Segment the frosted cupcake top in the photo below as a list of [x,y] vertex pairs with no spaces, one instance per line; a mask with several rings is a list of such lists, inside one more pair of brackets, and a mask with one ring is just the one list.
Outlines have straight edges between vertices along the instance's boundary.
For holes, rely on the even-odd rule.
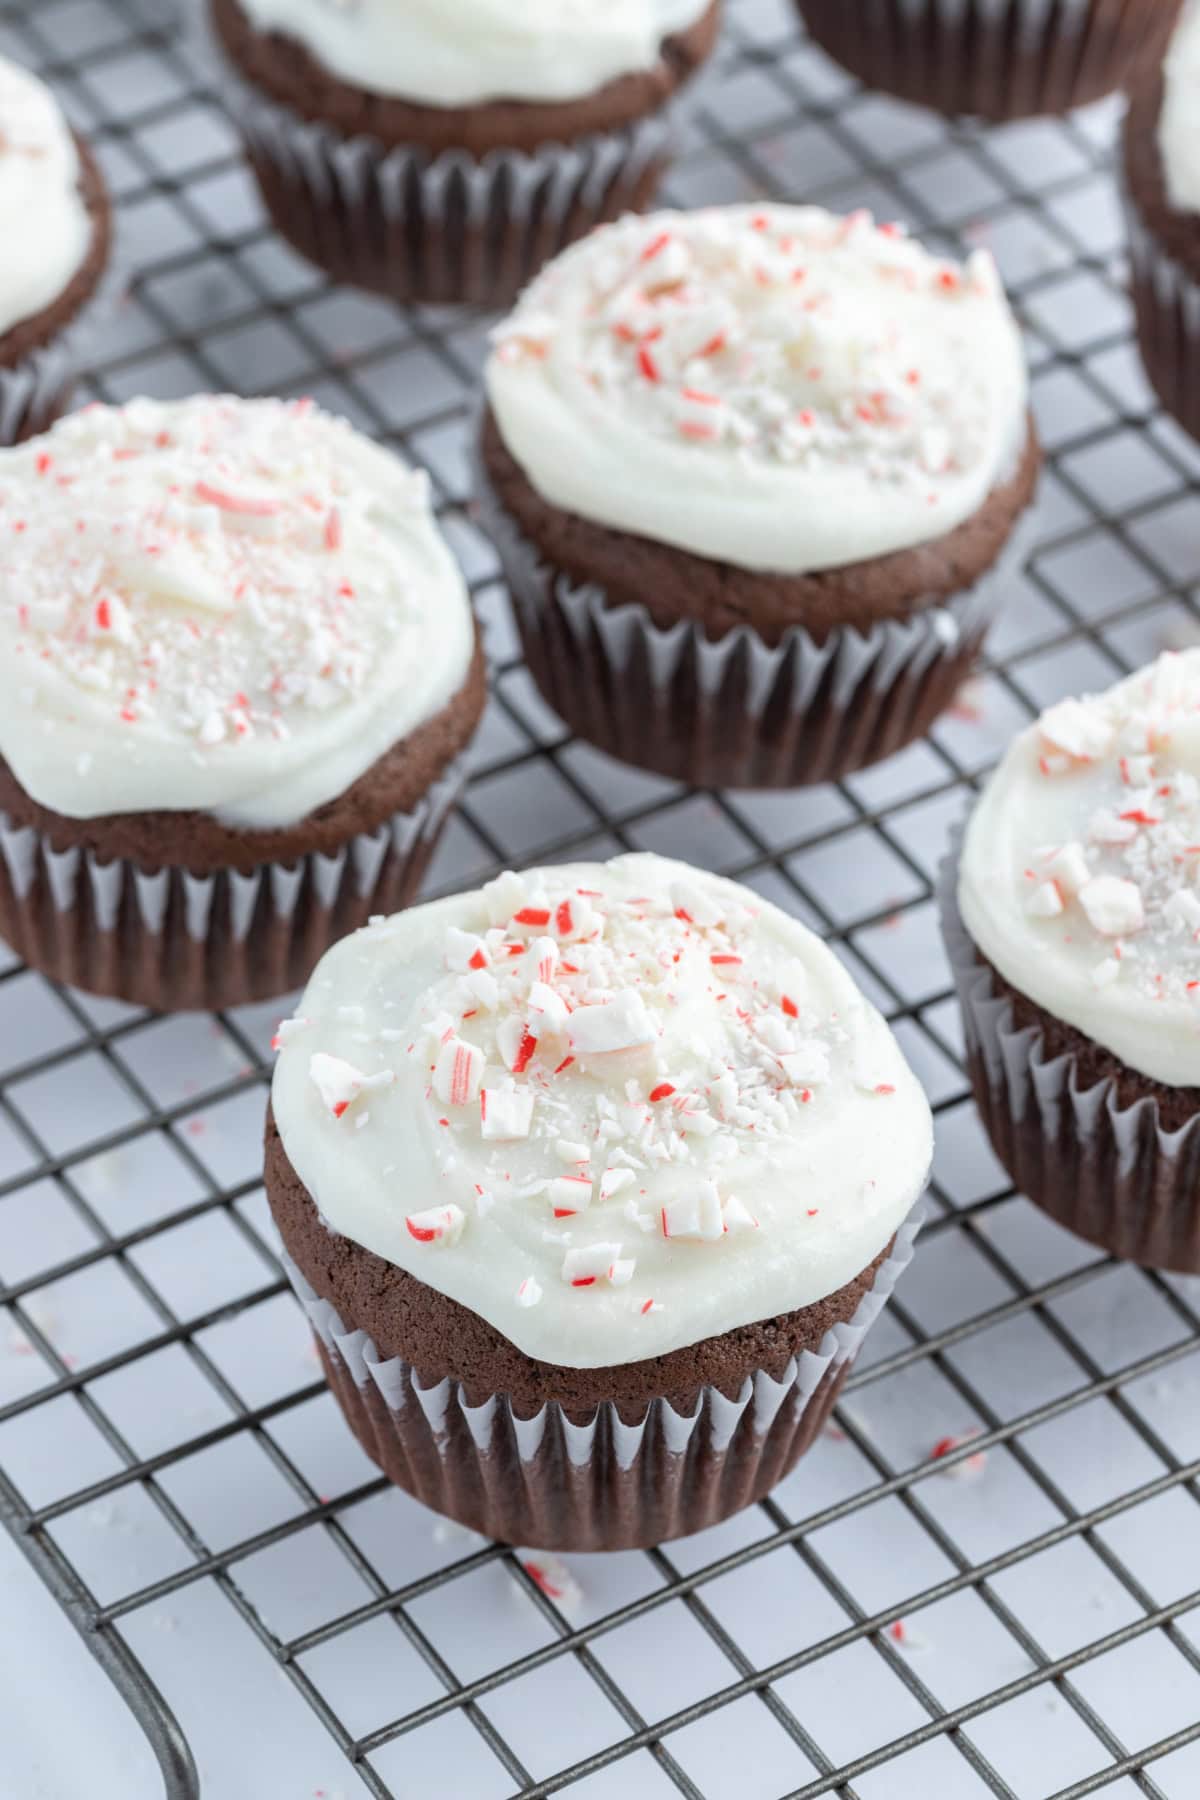
[[1164,68],[1164,98],[1158,126],[1159,147],[1169,203],[1178,211],[1200,212],[1200,32],[1200,7],[1195,0],[1187,0],[1170,42]]
[[568,101],[592,94],[614,79],[654,67],[666,36],[692,26],[709,9],[709,0],[465,0],[239,0],[243,10],[258,30],[277,30],[302,43],[324,67],[350,85],[436,107],[469,106],[504,99],[547,102]]
[[626,219],[597,231],[552,262],[533,282],[508,320],[497,329],[486,375],[489,400],[505,444],[537,491],[558,509],[746,569],[795,574],[841,566],[929,541],[962,524],[1015,469],[1027,437],[1027,378],[1019,335],[989,255],[978,251],[964,267],[934,257],[893,227],[876,227],[865,212],[840,219],[818,208],[740,206]]
[[959,897],[963,921],[979,949],[1009,983],[1054,1016],[1079,1029],[1137,1071],[1172,1086],[1200,1086],[1200,650],[1167,655],[1098,696],[1058,702],[1017,739],[990,780],[969,823],[960,870]]
[[249,828],[291,825],[348,788],[378,757],[443,707],[467,678],[474,630],[464,583],[433,519],[426,478],[310,403],[205,396],[168,405],[139,399],[121,408],[89,407],[21,447],[0,451],[0,753],[33,799],[69,817],[86,818],[131,811],[198,809]]
[[831,953],[803,926],[743,887],[650,854],[502,876],[486,888],[382,920],[332,949],[317,968],[294,1019],[281,1028],[272,1103],[286,1152],[329,1226],[478,1313],[531,1357],[573,1367],[599,1367],[654,1356],[821,1299],[861,1273],[886,1245],[924,1186],[931,1157],[930,1109],[892,1034]]
[[67,124],[50,90],[25,69],[0,57],[0,244],[0,335],[48,308],[67,288],[84,262],[92,237],[91,221],[80,191],[80,168],[77,147]]

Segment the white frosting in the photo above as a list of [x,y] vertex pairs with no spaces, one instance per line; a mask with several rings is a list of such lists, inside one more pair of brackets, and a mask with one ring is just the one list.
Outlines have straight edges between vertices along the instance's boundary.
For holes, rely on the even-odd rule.
[[839,219],[817,208],[739,206],[623,219],[569,249],[538,276],[496,336],[486,375],[489,399],[505,443],[539,493],[562,510],[739,567],[793,574],[835,567],[928,541],[959,525],[1012,473],[1026,438],[1027,379],[1019,334],[988,255],[978,251],[964,268],[936,259],[893,227],[876,228],[866,213]]
[[80,168],[76,144],[51,91],[25,69],[0,57],[0,244],[0,334],[49,307],[66,289],[86,258],[93,229],[79,187]]
[[960,870],[959,897],[963,919],[977,946],[1013,987],[1150,1078],[1175,1086],[1200,1086],[1200,649],[1164,656],[1099,697],[1060,702],[1017,739],[988,783],[968,827]]
[[282,1028],[272,1099],[286,1152],[331,1227],[479,1313],[533,1358],[594,1368],[649,1357],[819,1300],[861,1273],[886,1244],[924,1186],[932,1151],[930,1109],[892,1034],[829,950],[799,923],[738,885],[648,854],[607,863],[537,870],[379,922],[331,949],[312,978],[295,1019]]
[[465,585],[432,517],[426,478],[310,403],[204,397],[170,404],[138,400],[120,409],[89,407],[28,444],[0,452],[0,751],[33,799],[71,817],[129,811],[200,809],[248,829],[290,825],[346,790],[383,753],[443,707],[467,678],[474,630]]
[[1159,147],[1168,198],[1173,208],[1186,212],[1200,212],[1200,2],[1187,0],[1171,40],[1164,67],[1164,98],[1158,126]]
[[302,43],[324,67],[349,84],[374,92],[441,107],[470,106],[498,99],[563,103],[593,93],[615,78],[652,68],[658,62],[665,37],[695,24],[712,0],[240,0],[244,11],[259,30],[277,30]]

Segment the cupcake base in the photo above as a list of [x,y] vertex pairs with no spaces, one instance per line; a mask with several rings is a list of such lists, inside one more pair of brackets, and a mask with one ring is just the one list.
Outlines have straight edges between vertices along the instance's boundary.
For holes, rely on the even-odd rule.
[[89,336],[110,298],[115,279],[109,272],[112,231],[111,209],[103,178],[86,142],[76,139],[80,165],[80,191],[92,223],[92,237],[86,257],[70,283],[51,305],[0,334],[0,446],[19,443],[49,428],[67,407]]
[[963,1013],[968,1070],[980,1115],[995,1153],[1022,1193],[1060,1225],[1117,1257],[1160,1269],[1200,1275],[1200,1092],[1157,1085],[1010,987],[977,949],[962,920],[957,899],[959,848],[957,844],[941,870],[938,894],[943,933]]
[[[329,1231],[283,1149],[273,1117],[268,1118],[265,1186],[284,1244],[286,1270],[313,1330],[328,1381],[361,1445],[390,1479],[430,1507],[500,1541],[575,1552],[642,1547],[704,1528],[756,1501],[788,1473],[821,1432],[865,1336],[909,1261],[920,1220],[916,1212],[859,1278],[811,1307],[645,1362],[604,1369],[559,1368],[531,1360],[473,1313],[352,1242]],[[421,1346],[420,1355],[402,1353],[401,1342]]]
[[[740,572],[560,513],[537,495],[504,447],[490,413],[483,424],[475,477],[480,522],[495,544],[510,590],[526,660],[540,692],[576,734],[621,760],[694,786],[761,788],[794,787],[837,779],[880,761],[924,736],[968,675],[1024,550],[1018,520],[1033,497],[1040,457],[1032,429],[1020,468],[977,517],[942,542],[821,577],[746,576],[745,599],[731,600]],[[905,581],[922,583],[925,597],[901,607]],[[802,596],[808,623],[788,623]],[[978,578],[959,592],[953,584],[974,569]],[[684,605],[696,607],[696,617],[677,616]],[[760,615],[740,624],[738,609]]]
[[66,819],[34,804],[0,761],[0,934],[29,965],[56,981],[160,1010],[215,1009],[269,998],[302,985],[327,947],[376,915],[398,911],[414,899],[464,779],[463,752],[475,729],[486,697],[483,664],[478,652],[468,682],[444,710],[377,763],[348,793],[288,832],[252,833],[225,828],[203,815],[137,814],[90,820]]
[[1147,377],[1163,407],[1194,437],[1200,440],[1200,216],[1174,211],[1167,195],[1157,134],[1164,90],[1161,75],[1138,90],[1131,103],[1124,127],[1123,192],[1130,247],[1131,285],[1139,349]]
[[578,103],[550,105],[495,102],[472,108],[439,109],[357,90],[328,75],[294,40],[254,32],[236,0],[211,0],[222,88],[275,227],[297,250],[336,279],[409,303],[469,302],[494,306],[510,303],[544,262],[597,225],[649,205],[670,157],[679,91],[712,50],[720,18],[716,3],[691,30],[667,41],[658,70],[622,79]]
[[287,1270],[311,1324],[325,1377],[361,1447],[393,1483],[458,1524],[504,1543],[577,1553],[644,1548],[713,1526],[762,1498],[785,1477],[825,1430],[853,1360],[832,1361],[807,1394],[796,1384],[756,1385],[744,1402],[723,1402],[721,1428],[714,1417],[716,1394],[702,1396],[694,1416],[681,1415],[661,1401],[651,1404],[641,1425],[624,1428],[609,1409],[599,1410],[593,1424],[573,1427],[557,1407],[522,1422],[502,1398],[473,1413],[450,1383],[422,1389],[411,1367],[379,1356],[370,1340],[354,1345],[334,1312],[316,1299],[292,1265]]
[[1089,0],[1071,7],[1049,0],[867,0],[797,0],[811,37],[864,85],[953,116],[972,115],[995,121],[1064,113],[1135,82],[1142,72],[1160,63],[1177,11],[1176,0]]

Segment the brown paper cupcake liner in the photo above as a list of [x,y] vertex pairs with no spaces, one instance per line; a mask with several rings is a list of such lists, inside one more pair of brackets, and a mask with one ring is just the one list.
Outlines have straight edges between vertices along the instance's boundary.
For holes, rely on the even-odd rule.
[[845,627],[819,643],[802,626],[791,626],[776,645],[768,645],[750,626],[739,626],[712,642],[700,624],[685,620],[659,627],[642,604],[611,605],[601,587],[576,582],[544,561],[499,501],[477,456],[476,489],[482,526],[494,542],[510,589],[526,660],[540,692],[574,732],[618,759],[698,787],[790,788],[837,779],[884,759],[925,735],[969,673],[1026,547],[1028,526],[1018,525],[998,560],[971,589],[908,618],[880,621],[867,632]]
[[309,121],[249,84],[215,43],[211,46],[226,107],[238,127],[275,228],[301,253],[336,279],[412,303],[468,302],[496,306],[511,302],[544,262],[598,224],[649,205],[670,157],[685,90],[660,110],[623,129],[541,147],[535,152],[496,150],[480,160],[458,150],[436,154],[418,147],[388,147],[366,134],[348,139],[329,124]]
[[863,84],[951,115],[975,115],[995,121],[1066,112],[1134,82],[1141,71],[1160,61],[1177,11],[1176,0],[1079,0],[1072,6],[1060,0],[798,0],[799,10],[813,39]]
[[1200,440],[1200,283],[1159,241],[1145,223],[1127,189],[1123,193],[1130,248],[1131,285],[1140,355],[1148,378],[1161,404],[1194,437]]
[[640,1421],[626,1423],[613,1402],[599,1406],[590,1422],[574,1423],[559,1405],[549,1402],[529,1418],[519,1418],[503,1394],[472,1406],[458,1383],[447,1377],[426,1386],[403,1358],[383,1358],[366,1332],[345,1325],[330,1302],[319,1298],[285,1251],[282,1262],[314,1333],[326,1376],[357,1439],[390,1479],[429,1507],[502,1542],[580,1552],[643,1547],[706,1528],[759,1499],[791,1470],[825,1425],[863,1341],[910,1261],[923,1215],[919,1205],[908,1217],[850,1320],[832,1327],[816,1352],[804,1351],[776,1379],[763,1369],[747,1379],[733,1401],[709,1385],[700,1389],[692,1412],[683,1414],[665,1399],[652,1399]]
[[123,270],[111,262],[90,298],[51,341],[22,357],[12,366],[0,366],[0,445],[10,446],[46,431],[66,409],[76,382],[85,367],[97,334],[112,316],[124,284]]
[[0,934],[29,965],[54,979],[97,993],[164,1010],[214,1009],[272,997],[302,985],[327,947],[377,914],[397,911],[413,900],[463,782],[465,767],[461,759],[449,766],[412,811],[395,815],[372,833],[353,836],[332,855],[312,852],[292,863],[266,863],[246,872],[229,869],[198,876],[179,866],[146,870],[126,860],[103,861],[79,845],[57,850],[47,835],[0,812]]
[[968,1067],[977,1105],[994,1151],[1018,1188],[1036,1205],[1073,1233],[1123,1259],[1166,1270],[1200,1274],[1200,1115],[1178,1130],[1164,1129],[1153,1093],[1122,1107],[1112,1077],[1084,1084],[1075,1054],[1047,1055],[1043,1031],[1034,1026],[1017,1028],[1010,1000],[998,992],[990,967],[984,963],[961,918],[956,893],[963,832],[959,830],[939,875],[938,896],[944,938],[962,1009]]

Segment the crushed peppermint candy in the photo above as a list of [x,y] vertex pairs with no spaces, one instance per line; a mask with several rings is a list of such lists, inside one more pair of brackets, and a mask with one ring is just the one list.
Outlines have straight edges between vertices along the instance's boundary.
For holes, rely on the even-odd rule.
[[[774,1238],[766,1257],[785,1264],[794,1230],[807,1247],[829,1216],[850,1239],[875,1209],[889,1160],[912,1123],[914,1094],[896,1044],[816,941],[750,891],[654,857],[504,875],[476,894],[396,920],[396,947],[363,935],[330,954],[347,957],[364,985],[337,983],[323,1006],[334,1036],[325,1039],[354,1059],[309,1050],[318,1027],[298,1018],[283,1045],[281,1090],[291,1069],[304,1068],[351,1168],[358,1135],[340,1123],[350,1109],[369,1121],[372,1145],[387,1144],[394,1160],[376,1198],[378,1221],[392,1208],[398,1242],[416,1272],[436,1248],[437,1285],[494,1281],[511,1316],[528,1318],[531,1335],[552,1329],[566,1306],[584,1333],[635,1321],[643,1339],[682,1328],[681,1287],[736,1290]],[[489,1006],[480,1005],[475,985],[482,975],[495,985]],[[416,919],[417,967],[400,926]],[[847,1158],[837,1147],[849,1118],[856,1150]]]
[[135,400],[122,407],[90,406],[58,423],[47,435],[0,456],[0,581],[13,655],[33,673],[47,664],[94,718],[107,719],[135,741],[189,743],[199,759],[234,755],[241,743],[285,741],[301,720],[341,707],[360,694],[415,618],[420,596],[406,588],[391,522],[429,518],[428,481],[309,402],[204,396],[175,403]]
[[442,1242],[452,1243],[461,1235],[465,1221],[465,1215],[462,1209],[452,1203],[406,1216],[406,1226],[411,1237],[419,1243],[426,1244]]
[[[1135,994],[1156,1009],[1174,1001],[1193,1024],[1200,1051],[1200,651],[1169,653],[1101,695],[1063,700],[1048,709],[1001,766],[981,801],[979,839],[969,838],[963,865],[964,896],[988,951],[987,923],[992,907],[971,900],[976,890],[994,902],[1003,889],[992,877],[975,873],[984,842],[1011,844],[1010,872],[1039,951],[1024,979],[1027,992],[1055,982],[1075,958],[1084,960],[1083,979],[1094,995],[1111,989],[1127,1002]],[[1040,954],[1047,943],[1059,947],[1062,961],[1046,961]],[[1011,966],[1006,972],[1019,988],[1023,983]]]
[[[500,368],[542,368],[561,350],[573,382],[586,382],[599,402],[616,404],[641,433],[705,454],[733,451],[743,464],[853,466],[878,485],[911,490],[922,507],[994,456],[996,404],[1012,407],[1013,395],[995,395],[996,360],[980,355],[981,333],[996,329],[1017,364],[1019,355],[993,259],[977,249],[963,266],[935,257],[895,226],[878,226],[865,210],[841,218],[815,207],[735,206],[623,219],[543,270],[512,315],[492,332]],[[1007,452],[1022,425],[1019,406]]]
[[310,1075],[323,1103],[336,1119],[341,1119],[356,1101],[366,1094],[383,1090],[395,1083],[396,1075],[390,1067],[371,1074],[364,1073],[348,1062],[323,1052],[316,1052],[310,1059]]

